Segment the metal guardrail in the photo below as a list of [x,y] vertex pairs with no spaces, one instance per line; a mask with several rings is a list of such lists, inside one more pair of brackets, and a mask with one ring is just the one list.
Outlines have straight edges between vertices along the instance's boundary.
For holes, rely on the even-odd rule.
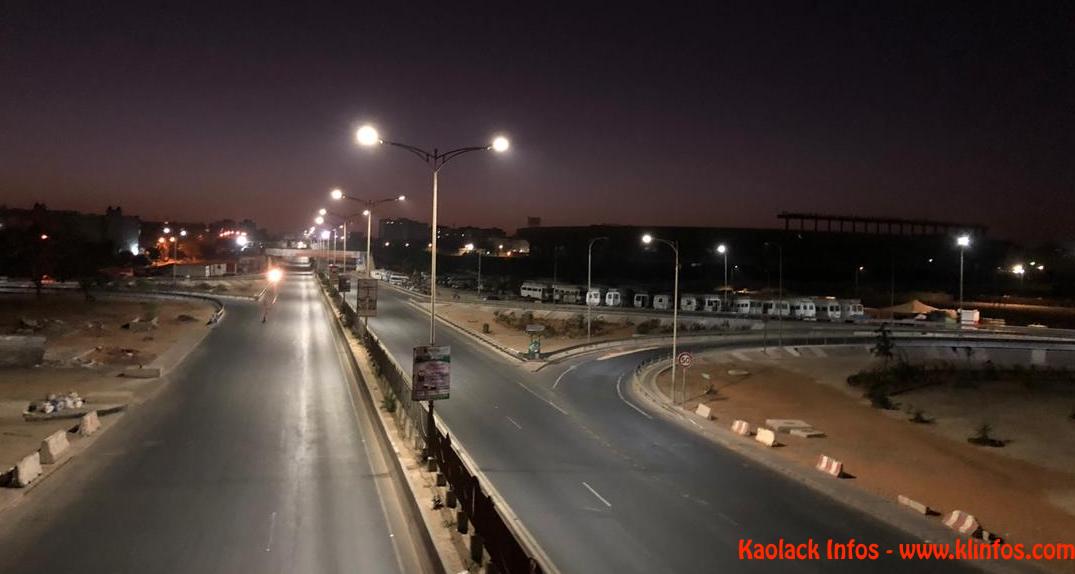
[[428,411],[423,403],[411,400],[410,377],[391,355],[375,333],[363,327],[351,306],[326,276],[319,272],[318,279],[340,311],[343,322],[360,339],[367,350],[383,394],[395,400],[397,410],[403,415],[396,418],[399,424],[412,426],[418,447],[425,448],[447,480],[458,500],[462,511],[479,535],[497,571],[512,574],[518,573],[541,574],[548,571],[537,558],[539,553],[528,545],[499,510],[490,486],[485,484],[468,462],[469,458],[461,448],[453,443],[449,433],[439,425],[432,434],[432,444],[426,444]]

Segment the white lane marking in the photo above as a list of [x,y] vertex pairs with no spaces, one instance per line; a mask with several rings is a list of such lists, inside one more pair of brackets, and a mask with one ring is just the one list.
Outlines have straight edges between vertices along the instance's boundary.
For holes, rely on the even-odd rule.
[[586,482],[582,482],[582,485],[587,489],[605,505],[610,508],[612,507],[611,503],[602,496],[593,488]]
[[652,416],[629,401],[625,397],[622,392],[621,387],[622,380],[624,375],[622,373],[616,383],[616,390],[619,397],[623,402],[636,411],[648,419],[652,419]]
[[275,524],[277,513],[273,512],[271,516],[270,526],[267,544],[265,550],[266,552],[270,552],[273,541],[274,536]]
[[505,418],[520,430],[522,430],[522,427],[513,419],[509,416],[505,416]]
[[596,361],[603,361],[614,358],[627,355],[653,350],[659,348],[655,346],[650,346],[637,349],[615,352],[604,355],[596,359]]
[[580,365],[577,364],[570,367],[557,377],[552,387],[555,391],[562,379],[569,373],[575,369]]
[[528,387],[523,383],[518,381],[514,381],[516,384],[537,398],[543,401],[558,411],[565,415],[569,415],[566,411],[551,401],[539,395],[534,391]]

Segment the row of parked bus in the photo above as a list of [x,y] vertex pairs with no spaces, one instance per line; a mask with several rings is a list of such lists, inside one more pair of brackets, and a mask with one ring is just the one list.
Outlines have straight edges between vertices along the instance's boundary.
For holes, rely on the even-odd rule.
[[[679,310],[686,312],[722,312],[748,316],[769,316],[793,318],[806,320],[855,321],[864,318],[864,307],[857,299],[809,298],[765,299],[728,293],[724,294],[682,294],[679,299]],[[672,295],[665,293],[650,294],[646,292],[620,288],[593,287],[587,291],[584,287],[564,284],[551,284],[529,281],[522,284],[520,291],[522,297],[538,301],[568,304],[584,304],[593,307],[631,307],[641,309],[671,310],[674,304]]]

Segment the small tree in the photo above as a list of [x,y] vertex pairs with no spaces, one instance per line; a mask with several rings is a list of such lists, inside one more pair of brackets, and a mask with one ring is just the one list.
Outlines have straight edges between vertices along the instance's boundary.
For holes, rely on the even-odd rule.
[[894,356],[894,344],[886,325],[882,324],[878,330],[873,347],[871,351],[873,355],[882,359],[883,363],[883,368],[887,370],[891,361]]

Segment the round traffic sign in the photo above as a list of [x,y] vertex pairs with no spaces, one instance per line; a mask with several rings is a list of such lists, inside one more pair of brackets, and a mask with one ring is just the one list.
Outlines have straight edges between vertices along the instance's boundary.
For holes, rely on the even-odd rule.
[[690,367],[693,362],[693,357],[691,353],[685,351],[678,354],[676,359],[678,364],[683,367]]

